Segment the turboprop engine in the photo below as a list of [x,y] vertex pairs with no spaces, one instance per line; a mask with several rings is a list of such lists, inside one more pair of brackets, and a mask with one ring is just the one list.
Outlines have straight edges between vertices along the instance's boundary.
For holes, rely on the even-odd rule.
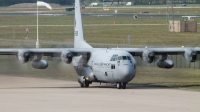
[[174,66],[174,62],[172,60],[168,59],[159,59],[156,63],[159,68],[164,68],[169,69],[173,67]]
[[66,63],[69,64],[72,62],[73,54],[71,52],[67,51],[63,51],[61,54],[61,60]]
[[32,67],[36,69],[46,69],[48,66],[48,62],[44,60],[39,60],[37,59],[32,62]]
[[23,64],[28,62],[30,57],[30,53],[26,51],[22,50],[19,51],[17,57],[18,55],[19,62],[20,60]]
[[192,50],[185,50],[184,56],[186,60],[190,61],[191,62],[195,62],[197,58],[197,52]]
[[154,60],[155,55],[154,54],[152,51],[146,50],[142,53],[142,59],[147,63],[152,63]]

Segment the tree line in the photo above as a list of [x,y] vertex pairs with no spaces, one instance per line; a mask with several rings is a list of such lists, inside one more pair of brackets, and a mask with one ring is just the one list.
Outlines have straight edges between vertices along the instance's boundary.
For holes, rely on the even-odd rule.
[[[171,1],[175,4],[179,4],[183,3],[188,4],[195,4],[200,3],[200,0],[81,0],[81,2],[85,3],[85,2],[89,3],[94,2],[119,2],[117,3],[124,2],[132,2],[136,5],[152,4],[154,5],[161,4],[165,4],[168,2],[166,1]],[[9,6],[14,4],[25,3],[35,3],[38,1],[36,0],[0,0],[0,6]],[[40,0],[48,3],[54,3],[62,5],[73,5],[74,1],[75,0]]]

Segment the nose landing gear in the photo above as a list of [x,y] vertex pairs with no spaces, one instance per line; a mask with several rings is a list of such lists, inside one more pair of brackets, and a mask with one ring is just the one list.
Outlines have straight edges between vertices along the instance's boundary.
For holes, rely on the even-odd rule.
[[92,84],[92,82],[87,80],[86,79],[84,84],[82,83],[80,83],[80,86],[83,87],[89,87],[89,84]]
[[128,83],[124,83],[120,84],[122,83],[117,83],[117,88],[119,89],[123,88],[121,89],[126,89],[126,84]]

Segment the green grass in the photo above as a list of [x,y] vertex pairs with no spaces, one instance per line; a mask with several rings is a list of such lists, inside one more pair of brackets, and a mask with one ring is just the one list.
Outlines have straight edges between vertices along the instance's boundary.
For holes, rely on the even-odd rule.
[[157,86],[171,88],[192,89],[190,90],[200,90],[200,77],[199,70],[197,69],[187,69],[173,68],[169,70],[152,67],[138,67],[137,71],[137,75],[136,76],[131,82],[133,84],[145,85],[150,86]]
[[[166,14],[166,5],[135,5],[137,6],[126,7],[128,6],[124,6],[116,7],[118,6],[111,7],[107,7],[108,11],[104,11],[102,7],[93,7],[95,8],[89,7],[85,7],[87,8],[83,10],[82,13],[100,13],[100,14],[104,13],[108,14],[112,14],[116,11],[114,10],[118,10],[118,13],[125,14],[123,13],[128,13],[132,14],[136,13],[137,14],[145,12],[149,12],[149,14]],[[198,4],[190,4],[186,6],[188,7],[183,7],[178,4],[174,9],[174,14],[200,14],[199,7],[200,5]],[[34,7],[20,7],[22,8],[14,7],[0,7],[2,13],[3,12],[20,12],[24,11],[31,12],[36,12],[37,9]],[[68,12],[66,12],[65,8],[71,8],[72,6],[71,7],[65,6],[61,7],[53,7],[53,11],[52,9],[51,11],[45,8],[41,7],[39,9],[40,13],[64,13],[70,14],[74,13],[74,11]]]
[[[166,31],[166,19],[155,19],[151,18],[145,19],[140,18],[136,20],[132,18],[114,18],[92,17],[87,17],[83,19],[84,23],[85,35],[87,42],[92,43],[102,43],[123,44],[123,38],[125,38],[125,43],[127,43],[127,35],[131,35],[132,39],[131,40],[131,45],[136,45],[140,47],[141,45],[150,46],[175,46],[180,47],[181,45],[194,47],[199,46],[200,39],[199,41],[200,34],[199,32],[195,33],[170,33]],[[73,30],[74,18],[70,17],[39,17],[39,24],[44,26],[39,26],[39,35],[40,39],[45,40],[51,40],[64,42],[73,41]],[[0,35],[1,39],[26,39],[26,34],[25,30],[27,26],[30,32],[28,39],[31,40],[36,40],[36,21],[34,16],[2,16],[0,19]],[[59,25],[57,26],[45,26],[46,25]],[[69,25],[67,26],[58,26],[60,25]],[[2,47],[5,44],[1,43]],[[110,39],[113,41],[106,41]],[[197,19],[199,23],[200,19]],[[113,24],[114,21],[117,24]],[[14,37],[13,34],[13,29],[14,31]],[[200,27],[198,24],[198,29]]]

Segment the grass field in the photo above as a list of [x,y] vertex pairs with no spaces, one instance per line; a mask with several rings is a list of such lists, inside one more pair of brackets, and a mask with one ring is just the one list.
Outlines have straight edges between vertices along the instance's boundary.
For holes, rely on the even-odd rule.
[[[91,7],[87,6],[83,11],[82,9],[82,13],[104,13],[111,14],[115,13],[115,10],[119,11],[117,12],[121,14],[127,13],[130,14],[138,14],[146,12],[148,12],[148,14],[166,14],[166,5],[137,5],[133,6],[108,6],[105,8],[110,9],[106,11],[105,12],[101,6],[93,7]],[[174,14],[191,14],[195,15],[196,14],[200,14],[200,5],[198,4],[188,4],[187,7],[183,7],[178,4],[174,8]],[[36,13],[36,7],[0,7],[1,12],[29,12]],[[39,12],[42,13],[63,13],[67,14],[74,13],[74,11],[72,11],[66,12],[65,8],[71,8],[74,6],[64,6],[60,7],[53,7],[53,10],[49,11],[49,10],[43,7],[39,7]],[[170,6],[170,11],[172,10]]]
[[[166,19],[151,19],[153,18],[144,19],[140,18],[136,20],[132,18],[115,18],[93,17],[83,17],[85,35],[87,42],[97,47],[107,47],[108,44],[113,44],[112,48],[122,46],[124,38],[125,42],[124,43],[126,47],[130,47],[137,46],[135,47],[154,46],[174,46],[181,47],[182,45],[194,47],[199,46],[200,38],[200,32],[194,33],[171,33],[166,31]],[[165,70],[155,67],[151,67],[145,66],[143,67],[139,66],[137,72],[136,77],[129,83],[136,84],[154,86],[158,86],[174,88],[179,88],[196,90],[200,90],[200,69],[182,69],[174,68],[169,70]],[[35,43],[36,35],[36,16],[22,16],[0,16],[0,39],[9,39],[6,41],[0,41],[0,46],[15,47],[19,47],[30,46],[34,47]],[[30,63],[23,65],[19,64],[15,56],[1,56],[0,61],[1,69],[0,67],[1,74],[17,75],[24,76],[41,77],[50,78],[54,78],[68,80],[77,80],[77,75],[73,69],[71,65],[64,64],[59,61],[49,61],[49,67],[45,70],[36,70],[32,68]],[[41,41],[45,41],[68,42],[73,42],[73,36],[74,32],[73,30],[74,18],[70,17],[46,16],[39,16],[39,36]],[[62,45],[48,42],[50,43],[40,43],[47,47],[55,46],[56,47],[62,46]],[[26,34],[25,29],[28,27],[30,31],[28,38],[26,40]],[[130,46],[128,45],[127,36],[131,34],[131,39]],[[196,19],[199,23],[200,19]],[[20,44],[17,40],[21,40]],[[25,42],[30,40],[32,42]],[[114,21],[117,24],[113,24]],[[200,27],[198,24],[198,29]],[[15,40],[13,41],[8,41],[10,40]]]
[[[200,35],[199,31],[196,33],[171,33],[167,32],[166,19],[144,18],[140,18],[136,20],[132,18],[114,18],[92,17],[86,17],[83,19],[84,23],[85,35],[87,42],[92,43],[123,44],[123,39],[125,40],[125,44],[127,44],[127,36],[130,35],[132,36],[130,44],[138,46],[178,46],[176,47],[184,46],[189,46],[194,47],[199,46],[200,39]],[[66,41],[73,41],[73,27],[74,21],[72,17],[66,17],[44,16],[40,16],[39,19],[39,35],[40,39],[45,40],[51,40],[63,42]],[[36,36],[36,17],[32,16],[1,16],[0,21],[0,35],[1,39],[26,39],[26,34],[25,30],[28,26],[30,32],[28,39],[31,40],[35,40]],[[200,19],[196,19],[199,23]],[[113,41],[107,41],[108,39]],[[3,42],[1,45],[5,45]],[[198,24],[198,29],[200,27]]]

